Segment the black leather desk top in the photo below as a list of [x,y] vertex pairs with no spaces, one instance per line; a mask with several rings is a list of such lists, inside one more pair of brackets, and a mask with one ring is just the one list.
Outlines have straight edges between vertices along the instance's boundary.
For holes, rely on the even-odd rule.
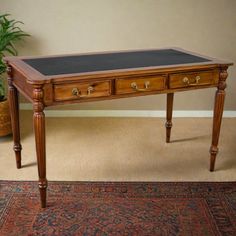
[[44,58],[24,59],[23,61],[41,73],[45,75],[51,75],[68,74],[88,72],[101,71],[121,69],[142,68],[142,67],[159,66],[172,65],[194,63],[208,62],[208,59],[196,56],[172,49],[162,49],[160,50],[152,50],[142,51],[124,52],[108,53],[84,55],[64,56],[52,57]]

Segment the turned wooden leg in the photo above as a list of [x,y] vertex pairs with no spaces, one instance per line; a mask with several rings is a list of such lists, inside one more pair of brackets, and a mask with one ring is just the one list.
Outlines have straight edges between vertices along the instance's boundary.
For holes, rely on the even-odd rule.
[[19,115],[19,109],[18,92],[14,85],[13,85],[11,72],[11,68],[10,65],[7,69],[8,77],[8,97],[10,110],[12,127],[13,137],[14,143],[13,150],[15,151],[16,163],[17,168],[20,169],[21,167],[21,153],[22,147],[20,141],[20,134]]
[[173,103],[174,93],[170,93],[168,94],[167,95],[167,106],[166,110],[167,108],[166,119],[166,125],[165,123],[166,129],[166,142],[169,143],[170,141],[171,132],[172,124],[172,119]]
[[222,118],[224,105],[225,95],[226,82],[225,81],[227,77],[227,68],[222,68],[221,72],[220,72],[218,88],[215,95],[215,102],[214,109],[213,122],[212,141],[211,147],[210,150],[211,157],[210,160],[210,171],[214,171],[215,163],[216,156],[218,152],[218,144],[220,132]]
[[38,167],[39,183],[39,187],[41,203],[41,207],[44,208],[46,207],[46,195],[47,189],[46,168],[46,157],[45,136],[45,115],[43,111],[44,110],[43,97],[43,91],[40,85],[36,85],[35,84],[33,93],[34,99],[34,113],[33,117],[34,121],[34,127],[35,135],[36,147],[37,161]]

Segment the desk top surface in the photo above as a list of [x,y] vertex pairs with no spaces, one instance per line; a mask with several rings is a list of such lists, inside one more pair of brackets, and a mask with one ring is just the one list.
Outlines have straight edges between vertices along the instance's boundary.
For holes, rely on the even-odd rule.
[[69,75],[97,74],[106,73],[121,72],[142,70],[147,71],[154,69],[155,70],[182,67],[180,68],[217,65],[224,65],[228,66],[233,64],[230,62],[224,61],[204,56],[178,48],[169,48],[165,49],[153,49],[145,50],[123,51],[113,52],[91,53],[82,54],[62,55],[50,56],[28,57],[8,57],[4,58],[5,61],[24,72],[26,76],[30,73],[32,80],[44,80],[44,78],[58,78],[62,76]]
[[23,61],[41,73],[45,75],[51,75],[68,74],[101,71],[123,69],[140,68],[171,65],[181,64],[198,63],[210,61],[210,60],[205,58],[193,55],[187,53],[172,49],[161,49],[157,50],[135,51],[91,54],[50,57],[40,58],[27,59],[23,59]]

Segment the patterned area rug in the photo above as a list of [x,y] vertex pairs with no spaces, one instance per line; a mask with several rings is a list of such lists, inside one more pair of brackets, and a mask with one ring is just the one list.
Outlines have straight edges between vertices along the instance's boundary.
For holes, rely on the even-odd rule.
[[200,236],[211,235],[236,235],[236,182],[218,183],[192,183],[188,182],[176,183],[159,183],[151,182],[147,183],[135,182],[112,182],[50,182],[48,192],[48,207],[44,209],[39,208],[39,194],[36,182],[0,181],[0,235],[4,236],[19,235],[17,236],[30,235],[62,235],[68,236],[81,235],[85,236],[94,235],[100,235],[104,236],[111,235],[159,235],[163,236],[182,235],[196,235]]

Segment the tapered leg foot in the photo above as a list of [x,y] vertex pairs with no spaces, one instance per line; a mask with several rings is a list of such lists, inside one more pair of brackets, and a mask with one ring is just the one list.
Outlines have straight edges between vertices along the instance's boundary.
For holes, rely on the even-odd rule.
[[215,168],[215,164],[216,156],[218,152],[218,148],[217,148],[213,146],[210,148],[210,155],[211,153],[210,160],[210,171],[213,172]]
[[170,143],[171,130],[172,126],[172,122],[166,122],[165,126],[166,128],[166,143]]
[[16,162],[17,169],[20,169],[21,167],[21,152],[22,148],[20,144],[16,145],[15,144],[13,148],[15,152]]
[[173,107],[173,103],[174,93],[171,93],[167,94],[167,106],[166,121],[165,125],[166,129],[166,143],[170,143],[171,130],[172,126],[172,117]]
[[20,169],[21,167],[21,154],[20,153],[16,153],[16,160],[17,158],[16,163],[17,169]]
[[41,206],[42,208],[46,208],[47,192],[47,180],[46,180],[42,182],[39,181],[39,186],[40,198]]

